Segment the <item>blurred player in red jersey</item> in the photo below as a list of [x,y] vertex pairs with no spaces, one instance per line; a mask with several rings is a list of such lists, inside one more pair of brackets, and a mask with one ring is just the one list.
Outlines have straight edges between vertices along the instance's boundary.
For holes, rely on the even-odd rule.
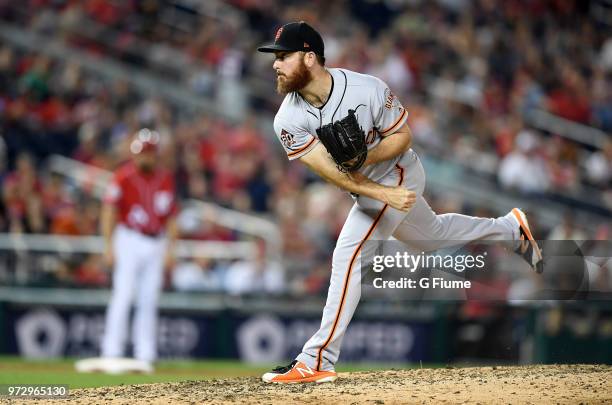
[[134,298],[136,310],[132,328],[132,340],[134,347],[134,357],[147,365],[147,371],[152,371],[152,364],[157,357],[156,337],[158,299],[163,283],[163,270],[171,266],[174,259],[173,251],[177,236],[176,214],[177,208],[174,179],[170,172],[157,167],[159,134],[146,128],[138,132],[130,147],[133,159],[117,169],[105,197],[101,217],[101,228],[105,243],[105,259],[108,266],[114,267],[112,296],[107,310],[105,332],[102,343],[102,356],[106,358],[122,358],[128,329],[128,321],[131,305]]

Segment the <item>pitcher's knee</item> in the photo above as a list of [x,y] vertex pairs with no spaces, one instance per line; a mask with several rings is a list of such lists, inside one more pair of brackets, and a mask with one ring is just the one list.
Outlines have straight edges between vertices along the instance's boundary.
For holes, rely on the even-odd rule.
[[444,238],[446,234],[446,230],[448,227],[449,218],[444,215],[437,215],[435,219],[432,224],[430,231],[431,233],[432,239],[440,240]]

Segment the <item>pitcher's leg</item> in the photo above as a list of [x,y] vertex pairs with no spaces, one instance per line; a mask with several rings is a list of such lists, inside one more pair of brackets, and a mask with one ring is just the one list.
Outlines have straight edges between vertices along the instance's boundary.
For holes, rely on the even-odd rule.
[[482,239],[491,240],[518,240],[518,229],[517,222],[509,214],[498,218],[487,218],[475,217],[459,214],[448,214],[436,215],[424,198],[420,195],[417,199],[416,204],[393,234],[394,237],[401,241],[409,244],[413,247],[425,251],[429,251],[457,245],[457,241],[470,241]]
[[341,337],[338,332],[349,322],[361,296],[360,275],[360,270],[358,261],[359,251],[363,244],[363,240],[369,236],[370,229],[375,227],[384,213],[382,209],[376,217],[372,218],[359,210],[355,204],[350,213],[335,247],[332,260],[332,270],[326,303],[323,312],[320,328],[305,344],[302,353],[296,359],[316,370],[332,370],[339,354],[336,349],[336,343]]
[[356,204],[351,211],[341,233],[334,251],[332,263],[332,272],[328,294],[320,328],[306,343],[297,360],[317,370],[333,370],[338,359],[343,338],[361,296],[361,257],[372,257],[370,250],[376,246],[365,242],[369,240],[387,240],[406,214],[381,204],[377,210],[360,207]]

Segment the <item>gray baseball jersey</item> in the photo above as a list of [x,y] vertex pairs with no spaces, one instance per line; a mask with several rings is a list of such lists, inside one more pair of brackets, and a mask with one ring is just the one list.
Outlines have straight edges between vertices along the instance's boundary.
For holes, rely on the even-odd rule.
[[[393,159],[363,168],[359,171],[374,181],[389,186],[402,186],[414,191],[417,197],[416,203],[409,212],[396,210],[379,201],[362,196],[357,196],[336,244],[332,260],[332,270],[328,295],[319,330],[307,341],[297,359],[311,368],[319,370],[333,370],[340,353],[343,338],[361,295],[361,257],[372,257],[373,245],[364,243],[368,240],[386,240],[393,236],[415,251],[429,252],[443,247],[454,246],[459,240],[494,239],[518,239],[518,223],[509,215],[497,218],[479,218],[456,214],[436,215],[423,197],[425,185],[425,174],[422,164],[414,151],[410,150]],[[368,149],[376,147],[385,136],[389,136],[398,130],[406,121],[408,114],[384,82],[372,76],[357,73],[343,69],[328,69],[333,78],[333,87],[327,103],[320,108],[313,107],[296,92],[287,94],[275,118],[274,128],[290,159],[300,158],[312,150],[318,142],[315,130],[321,126],[345,117],[350,109],[355,110],[359,123],[366,133]]]
[[[396,132],[406,121],[408,114],[397,98],[383,81],[373,76],[358,73],[345,69],[329,68],[328,70],[332,77],[332,91],[327,101],[322,107],[317,108],[308,103],[298,92],[289,93],[285,98],[274,120],[274,128],[290,160],[299,158],[310,152],[319,141],[316,135],[316,129],[324,125],[341,119],[348,115],[348,109],[355,110],[358,122],[365,133],[368,150],[374,148],[383,138]],[[360,172],[376,182],[393,170],[399,160],[399,156],[392,160],[378,163],[361,169]]]

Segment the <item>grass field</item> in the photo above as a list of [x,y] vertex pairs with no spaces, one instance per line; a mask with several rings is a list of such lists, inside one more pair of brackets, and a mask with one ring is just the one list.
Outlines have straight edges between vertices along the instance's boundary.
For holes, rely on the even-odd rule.
[[[150,375],[135,374],[109,375],[97,373],[90,374],[78,373],[74,370],[74,359],[42,360],[27,360],[17,357],[0,356],[0,384],[68,384],[71,389],[78,388],[165,382],[171,382],[245,376],[259,376],[264,372],[270,370],[274,365],[250,365],[234,360],[196,361],[162,361],[157,364],[155,373]],[[410,366],[372,364],[343,364],[338,367],[337,371],[341,372],[396,368],[410,368]]]

